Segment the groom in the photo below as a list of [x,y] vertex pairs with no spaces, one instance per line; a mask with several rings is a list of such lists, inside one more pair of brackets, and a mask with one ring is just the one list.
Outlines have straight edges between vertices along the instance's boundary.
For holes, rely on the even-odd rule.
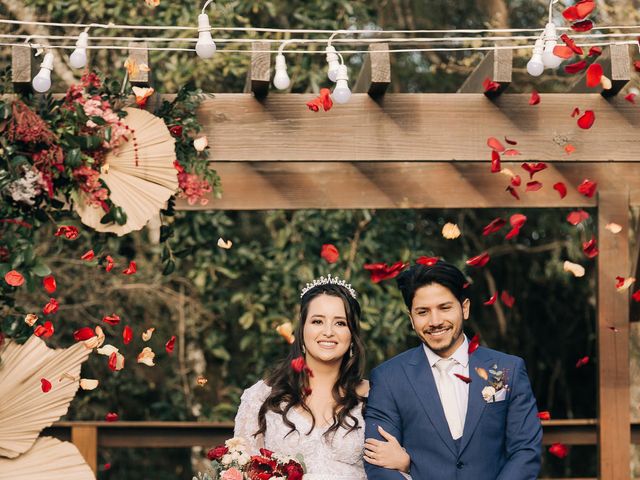
[[542,429],[523,359],[482,347],[474,348],[463,333],[463,322],[469,318],[470,302],[464,291],[466,280],[461,271],[451,264],[440,261],[432,266],[416,264],[399,276],[397,282],[409,311],[412,326],[423,344],[397,356],[374,369],[370,377],[371,387],[366,408],[365,467],[368,479],[403,479],[403,473],[376,466],[377,445],[391,433],[406,450],[410,458],[410,475],[415,480],[536,480],[540,467]]

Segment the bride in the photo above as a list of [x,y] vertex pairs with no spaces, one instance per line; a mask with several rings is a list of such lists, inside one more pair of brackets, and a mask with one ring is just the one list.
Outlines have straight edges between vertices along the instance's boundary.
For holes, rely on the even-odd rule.
[[[301,292],[300,321],[295,332],[295,340],[287,358],[265,380],[261,380],[244,391],[235,421],[235,436],[248,440],[251,455],[262,448],[293,457],[301,454],[306,467],[305,479],[366,479],[363,464],[364,432],[363,408],[369,389],[368,382],[363,380],[364,366],[364,346],[361,336],[359,323],[361,310],[354,289],[343,281],[329,275],[316,280]],[[376,465],[408,472],[409,456],[393,437],[387,434],[388,442],[381,444],[376,453]]]

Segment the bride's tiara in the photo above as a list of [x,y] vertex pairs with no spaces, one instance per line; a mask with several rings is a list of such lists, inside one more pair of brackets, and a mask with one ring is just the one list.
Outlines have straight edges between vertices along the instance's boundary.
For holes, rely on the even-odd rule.
[[311,289],[317,286],[330,284],[334,285],[338,285],[344,287],[355,300],[357,295],[351,284],[346,283],[346,281],[338,278],[339,277],[332,277],[330,273],[327,277],[323,276],[317,279],[314,279],[312,283],[307,283],[305,287],[302,290],[300,296],[301,298]]

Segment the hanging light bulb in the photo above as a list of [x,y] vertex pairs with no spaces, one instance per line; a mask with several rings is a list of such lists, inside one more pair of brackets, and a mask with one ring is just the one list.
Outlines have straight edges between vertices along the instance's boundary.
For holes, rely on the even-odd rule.
[[543,50],[544,46],[544,42],[543,38],[538,38],[535,43],[532,56],[528,63],[526,67],[529,74],[533,76],[539,76],[543,73],[545,66],[542,59]]
[[276,56],[275,69],[275,73],[273,83],[276,88],[280,90],[286,90],[290,85],[290,79],[287,73],[286,63],[284,55],[280,53]]
[[199,34],[197,43],[196,44],[196,53],[201,58],[207,59],[212,58],[216,51],[216,46],[211,36],[209,19],[207,14],[202,13],[198,17],[198,30]]
[[328,77],[332,82],[336,82],[337,78],[338,70],[340,65],[339,60],[336,49],[332,45],[328,45],[325,50],[326,54],[326,60],[328,63]]
[[553,52],[554,48],[557,44],[557,37],[555,24],[551,22],[546,24],[544,33],[545,43],[542,55],[542,61],[546,68],[558,68],[564,59],[555,55]]
[[46,53],[43,60],[39,73],[35,76],[32,82],[32,86],[36,92],[43,93],[47,92],[51,86],[51,72],[53,69],[53,65],[54,57],[52,53]]
[[80,69],[85,67],[87,63],[87,53],[88,39],[89,37],[87,32],[81,32],[76,43],[76,48],[70,56],[69,61],[72,68]]
[[332,98],[335,102],[339,104],[343,104],[348,102],[351,96],[351,92],[348,85],[348,71],[346,65],[340,64],[337,71],[336,80],[336,85],[332,93]]

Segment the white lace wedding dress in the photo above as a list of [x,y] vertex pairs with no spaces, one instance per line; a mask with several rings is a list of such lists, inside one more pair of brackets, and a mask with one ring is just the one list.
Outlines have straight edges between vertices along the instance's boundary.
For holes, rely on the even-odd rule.
[[328,427],[317,427],[307,436],[312,422],[294,409],[289,410],[288,419],[296,425],[297,431],[287,435],[290,429],[284,424],[280,415],[273,412],[267,412],[266,417],[267,427],[263,444],[252,435],[258,430],[258,411],[272,389],[262,380],[244,391],[236,418],[234,434],[247,440],[252,454],[256,453],[262,447],[284,455],[294,456],[302,454],[306,468],[305,480],[362,480],[366,478],[364,471],[362,455],[364,440],[364,422],[361,410],[362,405],[358,405],[351,414],[358,419],[360,428],[349,433],[343,427],[326,439],[323,435]]

